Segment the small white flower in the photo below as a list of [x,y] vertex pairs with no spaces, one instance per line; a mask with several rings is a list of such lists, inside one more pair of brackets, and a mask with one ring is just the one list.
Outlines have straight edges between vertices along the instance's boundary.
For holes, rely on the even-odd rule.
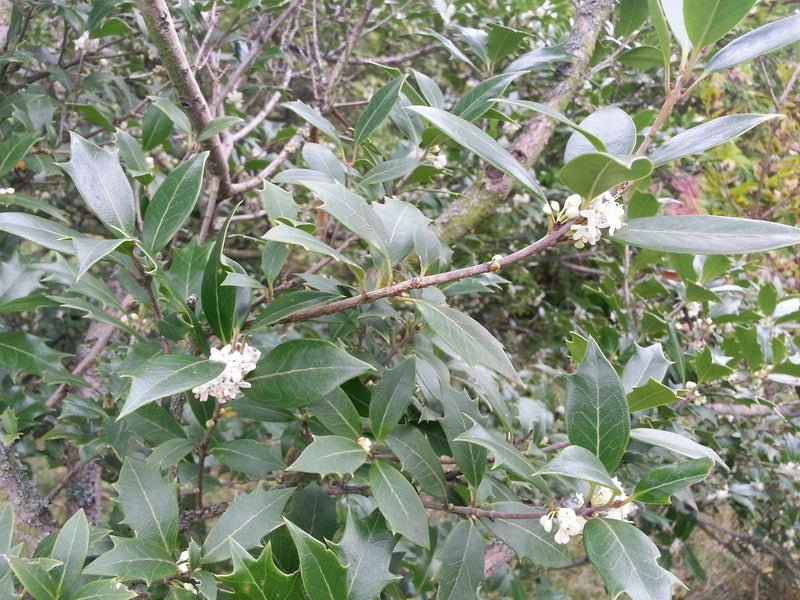
[[556,517],[556,511],[553,511],[542,516],[539,520],[540,524],[547,533],[551,532],[553,527],[553,523]]
[[543,209],[544,214],[549,216],[553,215],[553,211],[549,203],[545,203]]
[[179,572],[182,574],[187,574],[189,571],[189,567],[188,563],[178,563],[177,567],[178,567]]
[[363,437],[359,437],[356,441],[359,446],[364,449],[365,452],[369,452],[372,446],[372,442],[369,438]]
[[624,226],[624,207],[616,201],[614,197],[608,191],[593,199],[588,208],[579,211],[579,215],[585,218],[585,222],[581,224],[572,226],[573,238],[576,247],[581,248],[588,244],[595,245],[601,236],[601,229],[608,229],[608,233],[613,236],[614,232]]
[[218,402],[223,403],[234,400],[239,394],[242,389],[251,388],[250,384],[243,380],[245,376],[256,368],[256,364],[261,354],[259,350],[246,344],[237,344],[235,349],[229,343],[220,349],[211,348],[209,359],[214,362],[221,362],[227,364],[223,373],[213,380],[192,389],[195,397],[201,401],[206,401],[210,395],[215,397]]
[[75,52],[85,52],[90,53],[96,51],[99,45],[98,40],[94,39],[90,39],[88,31],[83,33],[80,37],[73,41],[73,45]]
[[153,169],[155,165],[155,162],[153,157],[149,156],[145,158],[147,170],[148,169]]
[[573,509],[567,508],[559,508],[556,517],[559,524],[559,528],[554,537],[555,543],[563,544],[567,544],[572,537],[582,534],[586,520],[582,517],[577,515]]
[[431,162],[433,167],[437,169],[444,169],[447,164],[447,158],[445,154],[441,153],[433,157]]
[[227,95],[227,101],[234,106],[237,110],[243,110],[244,106],[243,101],[243,96],[242,92],[238,90],[234,90]]

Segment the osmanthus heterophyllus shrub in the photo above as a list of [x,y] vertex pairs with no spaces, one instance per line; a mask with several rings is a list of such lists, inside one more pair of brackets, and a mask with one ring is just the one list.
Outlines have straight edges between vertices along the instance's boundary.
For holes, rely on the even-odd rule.
[[[663,131],[673,113],[710,74],[757,58],[800,39],[800,16],[787,16],[717,46],[754,7],[754,0],[612,2],[576,1],[566,45],[555,46],[562,31],[546,10],[510,16],[553,45],[522,53],[529,32],[436,2],[410,19],[434,41],[409,59],[445,48],[454,59],[450,77],[464,69],[480,81],[456,99],[437,80],[393,58],[374,72],[390,74],[362,103],[341,104],[350,67],[376,62],[358,57],[357,44],[403,23],[408,8],[328,5],[320,2],[168,4],[141,0],[132,4],[46,5],[39,13],[14,6],[2,68],[11,86],[0,103],[3,258],[0,287],[2,395],[1,478],[8,501],[0,510],[0,596],[79,600],[93,598],[473,598],[500,585],[490,576],[514,557],[539,569],[557,569],[590,560],[612,597],[669,598],[680,583],[660,557],[658,525],[705,522],[689,488],[713,474],[716,495],[736,460],[714,450],[707,424],[680,412],[687,406],[709,421],[708,399],[750,397],[752,404],[782,413],[779,404],[759,403],[764,383],[798,385],[797,297],[783,297],[774,284],[735,285],[722,280],[749,267],[723,258],[800,244],[800,229],[792,225],[722,216],[659,214],[662,204],[647,191],[660,168],[704,153],[782,115],[730,113],[668,135]],[[525,383],[499,341],[477,320],[447,302],[460,294],[497,289],[502,273],[541,254],[593,248],[610,240],[624,246],[624,285],[652,306],[635,305],[615,292],[612,277],[600,283],[619,313],[617,326],[600,325],[590,313],[567,344],[576,367],[566,380],[563,433],[521,396]],[[655,61],[666,85],[660,108],[645,122],[618,106],[601,106],[577,122],[564,113],[592,69],[590,58],[608,19],[650,43],[601,57],[600,67],[638,54]],[[518,231],[525,245],[463,267],[453,248],[514,189],[537,199],[543,216],[542,231]],[[529,168],[556,125],[570,131],[556,181],[545,190]],[[33,457],[34,467],[67,466],[66,477],[41,496],[18,457]],[[83,331],[65,317],[79,310],[91,324],[69,370],[58,333]],[[510,149],[489,134],[501,122],[528,123]],[[682,285],[658,284],[646,267],[665,262],[681,275]],[[65,200],[51,203],[26,192],[52,180]],[[535,76],[548,80],[548,93],[521,95],[523,79]],[[64,20],[63,41],[47,40],[46,15]],[[345,37],[320,49],[321,34],[341,27]],[[289,83],[299,73],[309,92],[294,98]],[[276,78],[266,92],[259,88],[266,64]],[[120,60],[121,72],[91,72]],[[143,57],[107,52],[136,47]],[[68,486],[66,505],[55,501]]]

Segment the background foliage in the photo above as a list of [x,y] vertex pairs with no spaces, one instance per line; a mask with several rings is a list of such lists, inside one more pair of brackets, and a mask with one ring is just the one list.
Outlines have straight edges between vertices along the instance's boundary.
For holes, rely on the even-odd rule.
[[[320,0],[197,2],[0,2],[0,498],[0,597],[79,600],[93,598],[554,598],[625,594],[635,599],[679,596],[728,598],[786,594],[800,585],[800,434],[800,276],[798,91],[800,19],[792,2],[741,0],[574,0],[335,2]],[[576,249],[573,227],[588,226],[604,191],[625,207],[627,227]],[[566,198],[574,192],[581,211],[568,212]]]

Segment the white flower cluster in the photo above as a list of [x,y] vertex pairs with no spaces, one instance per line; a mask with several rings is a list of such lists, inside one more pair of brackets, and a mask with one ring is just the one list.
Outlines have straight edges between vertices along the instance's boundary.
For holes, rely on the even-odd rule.
[[555,222],[564,222],[578,217],[581,213],[580,209],[582,202],[580,195],[576,194],[572,194],[565,200],[563,209],[557,201],[551,201],[544,204],[543,212],[547,215],[553,218]]
[[99,45],[99,41],[96,39],[90,39],[88,30],[87,32],[85,32],[78,38],[73,42],[74,50],[77,52],[84,51],[88,53],[94,52],[98,49]]
[[7,187],[9,188],[0,188],[0,195],[10,195],[15,193],[15,188],[11,187]]
[[179,572],[182,574],[187,574],[190,569],[189,561],[190,563],[190,556],[188,550],[181,551],[177,565]]
[[246,344],[237,344],[234,348],[229,344],[220,349],[212,348],[210,352],[209,360],[227,364],[223,373],[213,380],[192,389],[195,397],[201,401],[206,401],[209,396],[214,396],[219,403],[223,403],[234,400],[239,394],[241,389],[252,387],[244,378],[247,374],[255,369],[261,354],[259,350]]
[[[554,524],[558,524],[559,528],[554,537],[555,542],[559,544],[567,544],[571,538],[582,534],[586,521],[584,517],[577,514],[574,508],[566,507],[559,507],[540,518],[540,523],[547,533],[551,532]],[[614,490],[600,486],[594,491],[589,502],[589,507],[599,507],[608,505],[615,501],[619,501],[620,505],[603,511],[596,511],[591,514],[595,516],[619,520],[626,520],[629,515],[636,510],[633,503],[620,503],[626,501],[627,497],[618,479],[612,478],[618,489]],[[576,501],[571,503],[577,507],[584,505],[584,498],[582,494],[574,493]]]
[[623,206],[617,202],[614,196],[607,191],[593,200],[587,209],[580,211],[579,215],[585,218],[585,222],[571,227],[576,248],[583,248],[586,244],[595,245],[601,237],[601,229],[608,229],[608,233],[613,236],[615,231],[622,228],[624,224],[623,220],[625,212]]
[[443,153],[438,145],[433,145],[429,150],[431,157],[431,163],[433,167],[440,170],[445,168],[447,164],[447,157],[445,153]]
[[228,94],[227,99],[228,102],[233,105],[236,109],[240,111],[244,109],[244,100],[242,92],[238,90],[234,90]]
[[372,442],[369,438],[363,437],[359,437],[356,441],[359,446],[366,452],[370,452],[372,447]]

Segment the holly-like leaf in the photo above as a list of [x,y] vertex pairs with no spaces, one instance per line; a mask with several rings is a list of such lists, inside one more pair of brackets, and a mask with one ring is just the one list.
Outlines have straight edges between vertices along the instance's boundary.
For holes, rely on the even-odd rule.
[[132,190],[119,162],[117,151],[108,151],[90,142],[74,132],[70,132],[70,161],[60,165],[70,176],[79,192],[88,206],[107,227],[118,237],[131,237],[135,235],[135,222],[136,218],[135,203]]
[[705,478],[709,473],[714,463],[711,458],[700,458],[681,463],[668,465],[653,470],[646,474],[637,484],[631,496],[631,500],[652,504],[670,504],[670,496],[675,493]]
[[0,212],[0,230],[24,239],[29,240],[46,248],[68,255],[72,255],[74,251],[71,239],[82,237],[79,233],[68,227],[44,218],[20,212]]
[[650,157],[654,166],[659,166],[688,155],[698,154],[735,138],[764,122],[785,116],[778,114],[737,114],[720,117],[691,128],[676,135],[664,144],[653,151]]
[[50,557],[61,562],[62,566],[53,572],[56,582],[56,590],[60,595],[77,578],[83,568],[89,548],[89,524],[82,508],[66,521],[58,533]]
[[335,129],[332,124],[314,109],[300,101],[285,102],[281,106],[290,110],[327,135],[341,145],[341,141]]
[[153,256],[169,243],[191,213],[195,206],[202,184],[205,163],[209,152],[204,152],[193,157],[180,165],[168,175],[160,185],[146,211],[143,222],[142,241],[145,249]]
[[[519,558],[529,560],[536,568],[558,568],[568,566],[571,562],[568,546],[554,542],[554,535],[545,531],[537,518],[533,517],[529,519],[505,519],[501,518],[485,519],[480,520],[494,535],[514,550]],[[498,512],[523,514],[528,513],[534,514],[538,511],[531,506],[516,502],[507,501],[493,504],[490,508]]]
[[535,470],[533,466],[519,450],[504,440],[498,439],[483,427],[473,421],[472,427],[454,439],[454,441],[478,445],[489,451],[494,457],[494,468],[504,467],[508,471],[527,481],[532,478]]
[[656,343],[650,346],[644,347],[634,343],[635,354],[628,360],[623,371],[622,378],[623,387],[626,393],[630,393],[634,387],[646,384],[651,378],[659,382],[663,380],[669,367],[672,362],[665,357],[661,343]]
[[800,244],[800,228],[784,224],[758,220],[708,215],[697,215],[675,216],[669,215],[635,219],[630,220],[624,228],[615,233],[613,240],[639,247],[672,253],[709,255],[728,254],[740,254],[765,251]]
[[477,591],[483,578],[484,562],[484,550],[482,538],[473,524],[468,520],[461,520],[446,537],[438,555],[441,565],[434,578],[438,585],[436,600],[466,600],[478,598]]
[[611,596],[616,598],[625,593],[633,600],[670,600],[672,587],[680,582],[674,575],[660,566],[657,561],[660,556],[658,549],[648,537],[633,525],[617,520],[595,518],[589,520],[584,527],[584,544],[587,555],[604,580]]
[[56,567],[60,565],[60,561],[48,558],[29,559],[17,556],[9,556],[6,560],[17,578],[28,593],[36,600],[58,600],[58,586],[51,572]]
[[260,545],[261,539],[283,523],[281,516],[284,507],[294,492],[293,488],[265,491],[259,484],[249,495],[236,497],[225,512],[213,526],[209,532],[203,545],[203,561],[209,563],[227,560],[230,556],[229,540],[234,540],[246,549],[253,548]]
[[352,401],[341,388],[337,388],[309,408],[309,412],[318,419],[321,424],[333,434],[350,439],[358,439],[361,435],[361,423],[360,416]]
[[85,237],[77,237],[73,239],[73,244],[78,265],[76,276],[76,280],[80,279],[95,264],[105,258],[124,244],[129,244],[135,241],[131,238],[126,238],[114,240],[100,239]]
[[271,472],[279,470],[284,468],[284,463],[276,447],[250,439],[238,439],[224,442],[211,450],[211,454],[218,460],[233,470],[258,477],[264,477]]
[[382,440],[392,431],[402,417],[413,398],[414,391],[416,387],[415,374],[415,362],[413,358],[405,358],[394,367],[385,371],[380,381],[373,390],[369,408],[370,419],[373,433],[377,439]]
[[0,365],[9,372],[12,378],[16,378],[20,372],[27,372],[42,376],[46,376],[53,381],[68,381],[73,384],[84,385],[83,381],[70,375],[60,362],[68,355],[49,348],[42,339],[22,332],[0,332]]
[[730,469],[723,460],[710,448],[703,446],[692,440],[674,432],[644,428],[635,428],[631,430],[631,438],[646,444],[658,446],[690,458],[700,458],[705,457],[711,459],[726,470]]
[[348,590],[348,600],[369,600],[380,597],[382,590],[390,583],[398,578],[389,571],[395,541],[379,511],[375,511],[366,518],[357,518],[351,509],[347,514],[347,519],[344,533],[340,542],[331,545],[343,564],[347,566]]
[[630,413],[666,405],[676,402],[679,398],[677,392],[652,378],[643,385],[636,387],[626,395]]
[[176,548],[179,523],[176,483],[164,481],[159,469],[153,465],[128,458],[123,464],[118,481],[113,486],[118,495],[117,501],[120,505],[125,516],[123,522],[132,528],[138,539],[150,541],[167,553],[171,552]]
[[444,472],[439,459],[425,435],[417,427],[401,425],[394,429],[385,440],[394,454],[400,459],[403,469],[422,490],[436,497],[443,499],[447,499]]
[[126,586],[122,585],[118,580],[107,578],[90,581],[73,592],[69,595],[68,600],[127,600],[137,597],[137,593]]
[[441,396],[441,400],[444,411],[444,416],[441,423],[447,437],[453,457],[469,483],[476,488],[480,485],[486,470],[486,460],[488,453],[486,449],[478,445],[455,440],[472,426],[474,421],[479,415],[476,407],[464,391],[456,391],[448,387]]
[[299,573],[285,574],[274,564],[272,546],[268,542],[257,558],[254,558],[238,543],[232,538],[229,542],[232,561],[233,571],[229,574],[216,576],[219,580],[230,586],[232,592],[224,592],[225,596],[233,599],[248,600],[303,600],[302,587]]
[[705,67],[705,72],[713,72],[729,68],[790,44],[800,41],[800,15],[793,15],[768,24],[748,32],[731,42],[710,58]]
[[68,600],[128,600],[136,597],[138,594],[127,587],[122,585],[116,579],[99,579],[85,584],[69,595]]
[[515,382],[520,382],[519,376],[508,358],[502,345],[479,323],[464,313],[456,309],[419,300],[415,304],[425,322],[429,325],[437,337],[436,342],[452,353],[460,357],[471,367],[481,364],[500,373]]
[[757,0],[684,0],[683,13],[687,34],[694,48],[700,49],[710,45],[719,40],[735,27],[745,16],[754,5]]
[[316,436],[314,440],[286,470],[291,471],[315,473],[325,476],[331,473],[341,475],[354,473],[366,460],[367,452],[352,439],[338,436]]
[[378,90],[370,100],[356,122],[354,136],[354,143],[359,144],[367,138],[383,121],[389,114],[399,98],[400,90],[408,75],[401,75]]
[[279,345],[260,361],[256,369],[248,378],[251,388],[245,390],[245,394],[249,397],[279,408],[293,408],[315,402],[332,391],[346,381],[374,369],[370,365],[351,356],[330,342],[319,340],[292,340]]
[[130,391],[117,419],[122,418],[154,400],[183,392],[213,380],[223,372],[225,367],[224,363],[210,361],[201,357],[178,354],[156,356],[148,360],[132,373],[122,375],[131,378]]
[[588,152],[579,155],[567,162],[559,173],[560,179],[569,187],[584,198],[591,199],[596,197],[622,183],[639,180],[649,176],[653,168],[653,164],[650,159],[642,157],[620,157],[598,152]]
[[30,149],[39,138],[40,136],[36,134],[26,134],[22,135],[14,134],[6,141],[0,144],[0,177],[4,176],[13,169],[26,155]]
[[312,600],[319,600],[344,599],[348,597],[347,569],[340,563],[335,553],[319,541],[288,520],[284,520],[297,549],[300,560],[300,571],[306,594]]
[[543,467],[537,471],[537,475],[551,475],[562,476],[585,481],[612,489],[618,489],[605,467],[593,453],[580,446],[568,446]]
[[201,297],[203,312],[214,332],[223,342],[228,343],[232,340],[236,326],[236,312],[237,288],[223,285],[227,275],[232,269],[223,263],[223,251],[232,213],[231,212],[222,229],[208,259],[203,275],[201,289]]
[[373,462],[369,472],[370,486],[377,505],[393,532],[405,536],[408,540],[425,548],[429,547],[430,542],[427,519],[427,514],[421,501],[414,488],[397,469],[386,462],[381,460]]
[[418,113],[438,128],[446,135],[456,142],[482,158],[496,168],[519,182],[529,191],[540,199],[544,199],[544,193],[522,165],[506,150],[482,130],[463,118],[433,107],[411,106],[405,109]]
[[111,536],[114,547],[110,550],[101,555],[84,569],[83,573],[89,575],[101,575],[114,577],[122,581],[144,581],[148,586],[154,581],[168,577],[178,573],[177,565],[171,554],[160,544],[150,540],[137,538],[131,539]]
[[597,456],[609,472],[613,472],[619,463],[627,446],[630,430],[630,419],[624,390],[619,377],[594,340],[590,339],[585,355],[574,375],[569,378],[565,416],[567,433],[571,443],[585,448]]

